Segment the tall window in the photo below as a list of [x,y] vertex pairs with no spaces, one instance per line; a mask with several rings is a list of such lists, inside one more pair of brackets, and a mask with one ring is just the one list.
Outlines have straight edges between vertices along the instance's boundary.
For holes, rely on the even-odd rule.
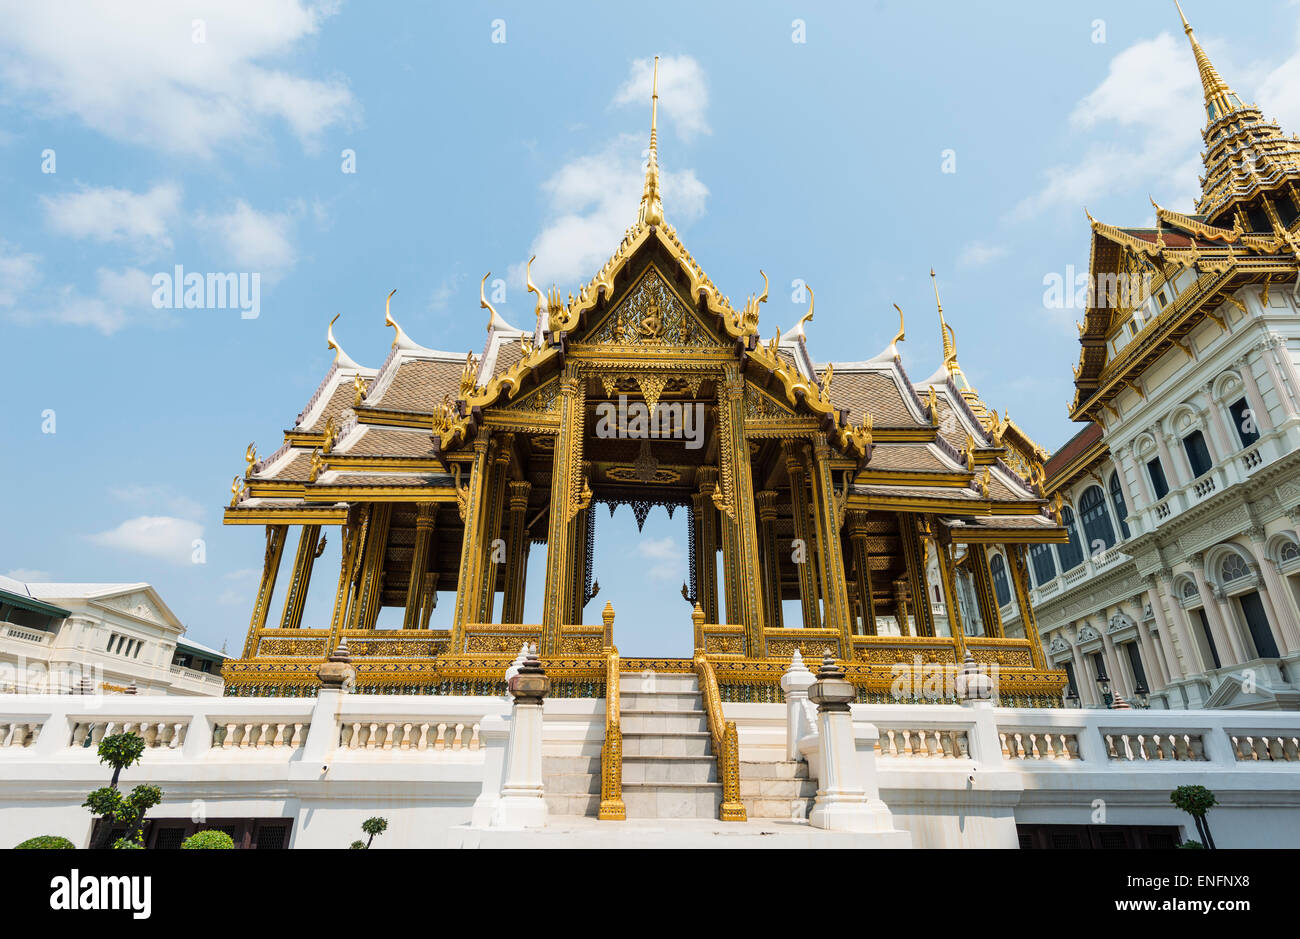
[[1159,456],[1147,462],[1148,473],[1155,493],[1156,501],[1163,499],[1169,492],[1169,488]]
[[1130,535],[1130,530],[1126,520],[1128,513],[1124,497],[1122,485],[1118,471],[1111,474],[1109,481],[1109,489],[1111,498],[1123,539],[1128,539]]
[[1244,448],[1251,445],[1259,440],[1258,426],[1253,411],[1249,406],[1247,399],[1243,397],[1229,407],[1235,429]]
[[1080,512],[1089,550],[1093,549],[1099,541],[1107,549],[1115,544],[1115,535],[1107,510],[1103,493],[1099,486],[1092,486],[1083,493],[1079,503]]
[[1030,556],[1036,583],[1040,587],[1053,579],[1056,575],[1056,566],[1054,557],[1050,546],[1045,544],[1033,544],[1030,549]]
[[994,554],[990,560],[990,572],[999,608],[1005,606],[1010,602],[1011,593],[1005,564],[1001,555]]
[[1062,666],[1067,676],[1067,691],[1072,690],[1077,697],[1079,694],[1079,688],[1072,662],[1065,661]]
[[1183,439],[1183,445],[1188,457],[1194,478],[1198,478],[1209,472],[1213,464],[1204,436],[1200,430],[1195,430]]
[[1083,560],[1083,554],[1080,544],[1073,510],[1065,506],[1062,510],[1062,521],[1067,531],[1068,543],[1063,545],[1058,545],[1060,564],[1062,571],[1068,571],[1080,565]]
[[1145,687],[1150,690],[1147,684],[1145,672],[1143,667],[1139,649],[1136,642],[1130,642],[1123,645],[1126,652],[1135,682],[1135,687],[1140,686]]
[[1280,654],[1267,619],[1259,593],[1253,590],[1237,598],[1258,656],[1262,658],[1278,658]]
[[1205,608],[1201,608],[1196,610],[1201,625],[1202,633],[1212,661],[1214,670],[1222,667],[1221,662],[1209,623]]

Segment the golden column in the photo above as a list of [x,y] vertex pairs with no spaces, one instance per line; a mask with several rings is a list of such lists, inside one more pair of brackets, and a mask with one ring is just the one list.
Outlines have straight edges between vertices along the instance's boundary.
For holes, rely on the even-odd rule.
[[803,613],[803,627],[808,628],[821,628],[821,617],[818,600],[816,553],[808,531],[809,508],[805,466],[802,455],[807,445],[799,441],[784,441],[782,445],[790,485],[796,555],[802,555],[794,558],[799,575],[800,595]]
[[[587,600],[586,593],[587,541],[591,507],[579,509],[574,517],[571,527],[571,542],[570,557],[571,583],[568,595],[568,605],[564,623],[570,625],[580,625]],[[584,469],[589,464],[584,463]]]
[[434,534],[437,504],[425,502],[417,504],[416,527],[411,572],[409,580],[403,624],[403,629],[418,629],[422,624],[422,608],[425,598],[425,583],[432,539]]
[[506,544],[501,538],[502,519],[505,511],[506,489],[513,448],[513,434],[506,433],[493,440],[496,445],[488,487],[488,496],[485,504],[486,520],[485,537],[482,546],[484,575],[480,587],[478,623],[493,623],[498,568],[506,559]]
[[930,526],[932,532],[944,595],[950,632],[956,643],[956,660],[959,664],[965,656],[965,639],[956,587],[953,559],[951,553],[951,536],[942,525],[935,521]]
[[[763,640],[764,621],[760,579],[757,536],[758,530],[749,450],[744,431],[744,378],[735,363],[724,366],[724,378],[719,390],[719,434],[723,499],[729,510],[721,520],[724,526],[731,525],[733,546],[731,556],[724,561],[729,593],[734,583],[739,619],[746,629],[746,655],[757,658],[766,655]],[[728,620],[733,619],[728,608]]]
[[841,518],[837,504],[830,461],[831,450],[825,436],[819,434],[813,440],[813,483],[812,487],[817,534],[822,560],[822,580],[824,587],[824,627],[837,629],[841,637],[841,656],[847,658],[851,655],[852,616],[848,601],[847,578],[845,570],[843,548],[840,535]]
[[480,428],[473,442],[473,459],[467,491],[461,494],[464,526],[450,651],[455,655],[463,652],[466,626],[474,622],[480,597],[479,586],[482,575],[482,545],[485,522],[487,514],[485,504],[487,478],[491,463],[489,436],[486,428]]
[[327,652],[332,652],[342,632],[349,620],[349,615],[355,596],[370,523],[370,504],[349,506],[348,519],[342,531],[342,543],[339,578],[331,620],[330,635]]
[[906,579],[900,579],[894,582],[894,596],[896,608],[896,615],[901,636],[915,636],[920,635],[919,630],[915,625],[913,620],[909,618],[909,601],[908,597],[909,587]]
[[518,624],[522,622],[529,540],[526,525],[526,516],[531,489],[531,482],[525,480],[509,482],[510,499],[509,503],[510,519],[506,582],[501,619],[502,623]]
[[[1011,576],[1026,638],[1029,642],[1032,665],[1038,669],[1047,669],[1047,665],[1030,597],[1026,561],[1026,552],[1025,545],[1004,545],[1010,564]],[[1076,680],[1082,679],[1082,675],[1076,676]]]
[[704,613],[706,623],[722,623],[718,602],[717,579],[718,514],[713,501],[713,494],[716,487],[718,471],[716,467],[704,466],[697,471],[699,490],[692,498],[697,527],[697,601]]
[[992,581],[987,552],[983,545],[968,544],[967,549],[984,627],[985,635],[1000,638],[1004,637],[1000,611]]
[[392,507],[392,503],[375,503],[371,508],[369,526],[360,574],[360,579],[349,621],[350,628],[361,629],[373,629],[380,609],[384,574],[383,566],[387,545]]
[[560,643],[560,628],[570,607],[570,594],[572,585],[571,528],[572,519],[582,507],[582,457],[585,428],[585,383],[571,363],[560,378],[559,412],[560,432],[554,449],[547,548],[547,572],[543,610],[543,656],[557,654]]
[[282,524],[266,526],[266,544],[264,556],[264,566],[246,640],[243,657],[247,659],[254,655],[258,643],[257,632],[264,628],[280,564],[288,527]]
[[868,530],[868,517],[866,511],[853,511],[848,514],[849,535],[853,553],[854,578],[860,613],[862,635],[877,635],[877,629],[875,621],[869,563]]
[[291,579],[282,615],[281,628],[288,629],[300,627],[307,593],[320,539],[320,525],[304,525],[301,531]]
[[925,556],[917,527],[919,522],[915,515],[904,513],[898,516],[900,537],[902,543],[907,570],[908,590],[914,624],[914,636],[934,636],[936,632],[928,592]]
[[783,617],[780,575],[780,561],[777,545],[776,526],[778,515],[776,504],[777,492],[766,489],[755,494],[761,526],[761,552],[763,576],[763,592],[766,603],[766,619],[768,628],[777,629],[783,628]]

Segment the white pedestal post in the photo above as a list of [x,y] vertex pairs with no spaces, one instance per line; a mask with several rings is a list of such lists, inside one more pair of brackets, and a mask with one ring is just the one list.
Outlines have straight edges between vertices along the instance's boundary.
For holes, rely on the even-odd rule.
[[800,739],[816,731],[815,725],[809,718],[808,690],[817,679],[805,666],[800,651],[795,649],[790,667],[782,676],[780,683],[784,693],[787,707],[787,760],[798,761],[802,758],[798,745]]
[[547,814],[542,771],[543,699],[549,689],[549,680],[542,669],[534,647],[509,681],[508,688],[513,697],[512,715],[506,752],[505,778],[494,814],[493,826],[509,828],[540,828],[546,826]]

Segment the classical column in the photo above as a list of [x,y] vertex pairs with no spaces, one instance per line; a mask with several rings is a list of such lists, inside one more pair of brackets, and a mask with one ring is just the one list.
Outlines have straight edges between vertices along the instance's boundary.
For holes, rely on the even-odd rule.
[[841,656],[846,659],[851,656],[852,614],[848,601],[847,578],[844,565],[844,555],[841,537],[842,518],[831,467],[831,449],[824,435],[818,435],[813,442],[813,495],[816,514],[818,540],[821,549],[824,590],[824,626],[838,629],[841,637]]
[[[1253,419],[1261,435],[1272,429],[1272,422],[1267,410],[1250,362],[1248,355],[1242,355],[1232,363],[1240,370],[1247,394],[1247,398]],[[1279,398],[1282,398],[1282,389],[1278,388]]]
[[1273,628],[1276,642],[1284,655],[1300,651],[1300,626],[1297,622],[1287,595],[1286,589],[1280,578],[1274,561],[1267,555],[1265,534],[1263,529],[1257,526],[1248,529],[1247,533],[1251,540],[1266,589],[1260,593],[1266,605],[1266,613]]
[[420,617],[424,594],[424,582],[426,577],[437,509],[437,503],[422,502],[416,505],[416,522],[411,571],[409,579],[403,623],[403,629],[415,629],[421,627]]
[[280,628],[289,629],[300,627],[307,593],[320,538],[320,525],[304,525],[301,531],[290,582],[285,601]]
[[746,655],[761,658],[765,653],[763,634],[764,622],[758,555],[758,528],[749,450],[744,431],[744,379],[737,365],[729,364],[724,367],[724,377],[719,389],[719,446],[723,460],[721,464],[723,495],[731,510],[722,520],[724,527],[730,519],[734,528],[734,555],[724,564],[728,580],[735,578],[740,620],[746,628],[747,640]]
[[1246,660],[1232,620],[1223,618],[1224,607],[1216,593],[1212,590],[1204,575],[1204,554],[1198,553],[1187,559],[1192,565],[1192,573],[1198,589],[1222,665],[1227,666],[1240,664]]
[[1154,576],[1147,576],[1148,588],[1145,596],[1151,605],[1156,622],[1167,671],[1167,682],[1182,680],[1183,672],[1174,647],[1169,619],[1166,615],[1160,594],[1156,587]]
[[905,581],[900,579],[894,583],[894,593],[896,616],[898,622],[900,636],[909,637],[919,635],[913,624],[913,620],[909,613],[909,608],[908,587]]
[[951,554],[951,534],[935,519],[931,524],[949,624],[950,632],[956,644],[956,661],[960,663],[965,657],[965,638],[955,580],[954,563]]
[[502,537],[502,520],[505,513],[507,485],[513,448],[513,434],[506,433],[493,440],[494,448],[485,509],[487,516],[483,547],[483,577],[480,587],[478,622],[493,623],[498,570],[507,558],[507,547]]
[[1026,638],[1029,643],[1032,664],[1035,668],[1044,669],[1048,667],[1030,595],[1027,567],[1027,551],[1024,545],[1016,544],[1004,545],[1013,587]]
[[350,623],[351,609],[356,600],[359,578],[370,524],[371,504],[349,506],[347,521],[341,532],[342,540],[340,570],[330,628],[330,639],[326,648],[331,650],[337,646],[342,630]]
[[[1114,470],[1119,481],[1127,512],[1130,516],[1135,515],[1140,507],[1133,498],[1132,491],[1127,478],[1127,470],[1124,458],[1116,451],[1114,462]],[[1127,518],[1122,520],[1132,530],[1133,526],[1129,524]],[[1117,538],[1122,532],[1116,531]],[[1109,500],[1109,491],[1106,496]]]
[[509,539],[505,591],[502,610],[501,623],[518,624],[522,622],[526,576],[526,569],[529,546],[526,517],[531,490],[531,482],[525,480],[509,482]]
[[709,623],[721,623],[717,587],[717,561],[718,539],[717,511],[712,499],[717,479],[717,467],[703,466],[697,472],[699,490],[692,498],[697,529],[697,600]]
[[[925,556],[918,528],[920,521],[916,515],[904,513],[898,516],[900,538],[903,548],[909,589],[908,590],[914,627],[912,636],[935,636],[936,632],[928,593]],[[952,621],[950,616],[950,633]]]
[[1278,389],[1278,396],[1287,418],[1295,417],[1299,412],[1295,399],[1297,389],[1295,384],[1297,377],[1294,362],[1289,353],[1286,338],[1270,332],[1257,346]]
[[456,603],[453,619],[451,651],[455,654],[463,653],[466,627],[476,621],[480,596],[480,584],[483,574],[481,562],[483,556],[482,547],[486,513],[487,480],[491,463],[489,434],[486,428],[480,428],[473,442],[473,459],[468,483],[458,495],[464,526],[457,584]]
[[430,619],[437,602],[437,585],[439,577],[439,572],[426,572],[424,577],[420,602],[420,609],[419,628],[429,630]]
[[848,514],[848,525],[853,554],[854,577],[861,619],[861,633],[867,635],[877,635],[877,630],[874,613],[868,541],[868,514],[864,511],[853,511]]
[[1222,461],[1229,455],[1240,449],[1240,440],[1229,431],[1223,418],[1220,407],[1213,394],[1213,382],[1207,382],[1201,389],[1206,401],[1206,407],[1210,415],[1209,422],[1213,429],[1212,436],[1218,440],[1218,460]]
[[571,525],[584,500],[582,472],[583,437],[585,433],[585,382],[574,365],[568,364],[560,380],[560,395],[559,399],[560,433],[555,446],[551,485],[551,502],[547,548],[547,574],[543,612],[543,656],[555,654],[559,650],[561,625],[569,608],[572,582]]
[[1090,675],[1087,664],[1076,640],[1070,643],[1071,651],[1074,664],[1075,682],[1075,692],[1079,695],[1081,704],[1085,706],[1095,707],[1101,704],[1099,693],[1094,681]]
[[799,575],[800,595],[803,617],[802,625],[806,628],[819,628],[821,624],[821,615],[819,606],[817,564],[815,546],[808,530],[809,508],[807,479],[803,455],[807,445],[800,441],[782,441],[785,463],[790,482],[796,567]]
[[1005,636],[1001,619],[1000,609],[992,580],[987,553],[984,545],[968,544],[967,549],[970,560],[970,566],[975,586],[977,600],[987,636],[1001,638]]
[[1158,424],[1153,432],[1157,445],[1159,455],[1166,474],[1166,479],[1171,490],[1179,488],[1191,477],[1185,475],[1181,464],[1175,464],[1166,439],[1167,435]]
[[269,606],[280,566],[288,525],[266,525],[266,544],[264,556],[264,565],[251,619],[243,655],[245,659],[251,658],[257,649],[257,632],[265,627]]
[[1126,700],[1134,700],[1134,688],[1122,663],[1116,645],[1109,635],[1109,623],[1105,616],[1105,610],[1101,610],[1102,618],[1099,628],[1112,682]]
[[391,518],[392,503],[375,503],[371,510],[371,518],[360,576],[359,587],[350,620],[350,628],[363,629],[373,629],[376,623],[381,604],[384,575],[384,564]]
[[[1156,501],[1150,480],[1145,472],[1146,468],[1145,464],[1137,453],[1134,446],[1130,443],[1122,453],[1122,457],[1126,456],[1127,460],[1132,466],[1134,470],[1134,476],[1141,488],[1143,500],[1141,507],[1135,503],[1130,506],[1130,513],[1135,512],[1137,508],[1147,508]],[[1126,473],[1121,472],[1121,481],[1126,480]],[[1126,500],[1131,494],[1129,490],[1125,490]]]
[[755,494],[761,528],[761,554],[763,569],[763,589],[768,628],[783,629],[783,618],[780,575],[780,560],[777,547],[776,526],[778,515],[776,504],[777,492],[766,489]]

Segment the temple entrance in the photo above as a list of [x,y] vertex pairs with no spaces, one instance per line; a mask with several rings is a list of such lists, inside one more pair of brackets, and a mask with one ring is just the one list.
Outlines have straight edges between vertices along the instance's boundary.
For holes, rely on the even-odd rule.
[[691,658],[693,649],[690,613],[692,606],[683,595],[690,593],[690,510],[683,505],[665,505],[601,503],[595,514],[597,546],[594,575],[600,592],[585,609],[583,623],[600,623],[600,611],[608,600],[616,610],[615,642],[624,656],[648,658]]

